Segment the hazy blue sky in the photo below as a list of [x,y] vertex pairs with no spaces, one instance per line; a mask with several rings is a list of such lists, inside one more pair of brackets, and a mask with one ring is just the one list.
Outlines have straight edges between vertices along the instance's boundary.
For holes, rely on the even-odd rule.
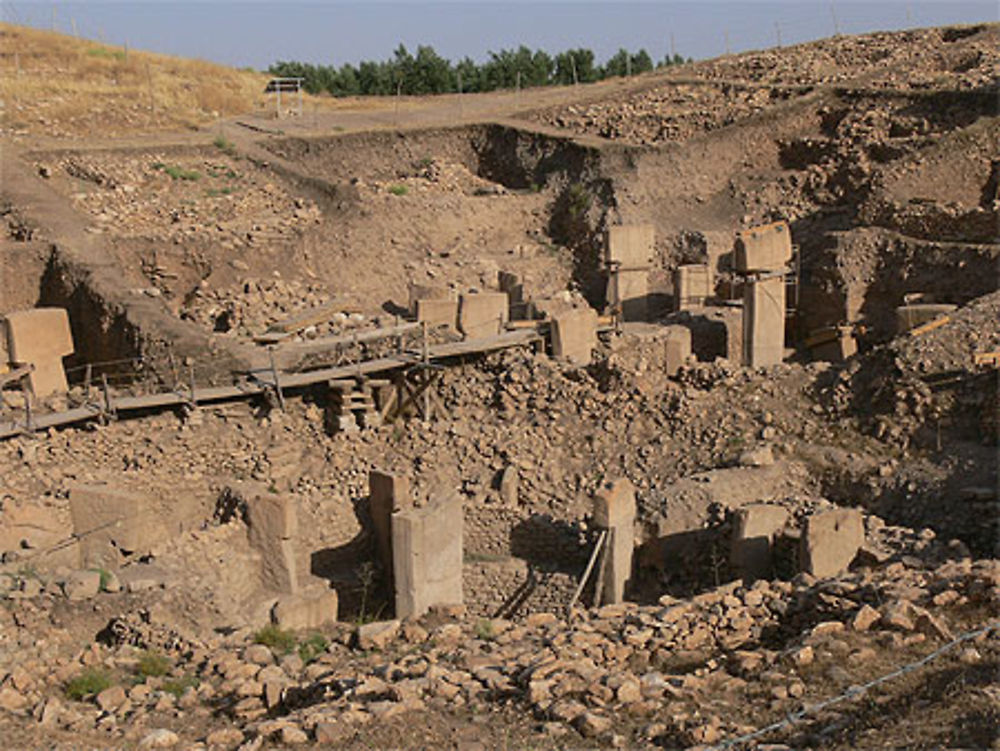
[[167,2],[153,0],[64,2],[33,0],[2,0],[2,19],[72,33],[74,25],[81,36],[158,52],[202,58],[233,65],[265,68],[275,60],[298,60],[325,64],[387,58],[401,41],[412,50],[419,44],[430,44],[444,57],[484,59],[489,51],[525,44],[555,52],[571,47],[590,47],[602,62],[620,47],[647,49],[657,61],[672,50],[685,56],[704,58],[737,51],[774,46],[779,36],[785,45],[840,33],[998,20],[998,3],[994,0],[905,1],[805,0],[780,2],[749,0],[705,0],[701,2],[594,2],[562,0],[543,2],[466,0],[462,2],[419,2],[412,0],[389,2],[301,2],[204,0],[200,2]]

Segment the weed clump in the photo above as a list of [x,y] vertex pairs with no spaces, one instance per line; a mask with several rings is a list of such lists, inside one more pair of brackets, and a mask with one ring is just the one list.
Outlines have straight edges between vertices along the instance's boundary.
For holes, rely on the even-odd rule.
[[65,684],[64,691],[67,698],[76,701],[82,701],[103,691],[112,686],[112,679],[106,671],[96,668],[89,668]]
[[322,654],[327,651],[329,644],[328,640],[320,634],[312,634],[299,644],[297,651],[304,664],[308,665],[313,662]]
[[287,631],[281,629],[275,625],[268,625],[257,632],[254,636],[255,643],[264,645],[281,654],[289,654],[296,646],[296,640],[293,634]]
[[393,184],[388,187],[388,192],[393,195],[398,196],[403,196],[408,193],[408,189],[406,185],[398,184]]
[[481,619],[476,623],[475,630],[476,636],[480,639],[489,641],[494,639],[496,635],[494,625],[492,621],[488,619]]
[[158,162],[153,165],[154,169],[159,169],[175,180],[196,181],[201,178],[201,173],[196,170],[192,170],[185,169],[177,165],[167,165]]
[[165,676],[169,672],[170,666],[170,661],[164,656],[154,652],[144,651],[140,656],[135,668],[136,674],[141,678]]
[[189,688],[197,688],[200,682],[196,676],[186,675],[179,678],[169,680],[164,682],[161,686],[161,690],[172,695],[176,698],[180,698]]
[[236,151],[235,144],[222,135],[218,135],[213,141],[213,145],[220,150],[230,156],[235,155]]

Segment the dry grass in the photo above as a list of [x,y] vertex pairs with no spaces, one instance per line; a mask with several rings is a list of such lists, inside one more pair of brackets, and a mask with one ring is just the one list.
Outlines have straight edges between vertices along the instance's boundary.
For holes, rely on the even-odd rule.
[[116,135],[129,132],[195,127],[216,118],[247,113],[267,106],[263,90],[268,78],[267,74],[235,69],[203,61],[142,52],[80,39],[59,33],[0,23],[0,124],[4,131],[57,136]]

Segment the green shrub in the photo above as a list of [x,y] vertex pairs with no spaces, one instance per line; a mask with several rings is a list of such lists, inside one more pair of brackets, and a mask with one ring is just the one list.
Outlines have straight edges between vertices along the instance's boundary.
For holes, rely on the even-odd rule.
[[122,50],[112,50],[102,47],[88,48],[87,55],[92,57],[107,58],[122,61],[126,59],[126,53]]
[[569,186],[568,193],[568,208],[570,216],[574,219],[577,219],[590,209],[591,201],[591,197],[585,185],[581,183],[574,183]]
[[98,668],[88,668],[79,675],[67,682],[64,688],[65,694],[70,700],[82,701],[91,696],[95,695],[112,686],[112,680],[106,671]]
[[199,684],[198,678],[191,675],[185,675],[178,678],[167,680],[161,685],[160,690],[179,698],[183,695],[188,688],[197,688]]
[[234,144],[222,135],[219,135],[214,139],[213,144],[220,150],[229,155],[235,154],[236,149]]
[[94,568],[90,570],[97,572],[99,575],[99,592],[107,592],[112,576],[110,572],[103,568]]
[[406,185],[398,184],[394,184],[388,187],[388,192],[394,195],[399,196],[403,196],[408,193],[408,189]]
[[494,626],[491,620],[487,619],[481,619],[476,623],[475,632],[477,637],[484,640],[492,640],[496,637]]
[[329,643],[327,639],[320,634],[312,634],[298,645],[298,654],[304,664],[310,664],[328,649]]
[[170,669],[170,661],[164,656],[154,652],[144,651],[140,656],[135,669],[136,674],[142,678],[166,676]]
[[274,651],[286,654],[290,653],[296,646],[296,640],[293,634],[274,625],[268,625],[257,632],[254,636],[254,642],[260,644],[270,647]]
[[201,177],[201,173],[196,170],[188,170],[176,165],[169,165],[164,168],[164,170],[173,180],[198,181]]

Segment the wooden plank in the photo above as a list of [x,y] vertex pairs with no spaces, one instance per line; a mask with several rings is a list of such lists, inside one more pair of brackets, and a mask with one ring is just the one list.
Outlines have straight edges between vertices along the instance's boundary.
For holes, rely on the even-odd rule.
[[[280,378],[283,389],[295,388],[331,380],[339,380],[369,373],[383,372],[410,365],[416,362],[414,358],[403,355],[382,358],[334,367],[299,373],[288,373]],[[258,384],[268,387],[273,387],[273,377],[269,371],[253,371],[250,375]]]
[[331,303],[326,305],[310,309],[289,318],[271,324],[267,330],[267,334],[279,333],[290,334],[300,331],[312,325],[316,325],[325,322],[344,309],[343,303]]
[[[279,366],[285,368],[292,366],[297,361],[305,357],[324,353],[344,345],[368,343],[402,335],[419,329],[420,325],[416,323],[407,323],[381,329],[367,330],[350,335],[342,335],[318,338],[304,342],[290,342],[280,345],[274,350],[274,355]],[[262,338],[255,338],[259,343]],[[288,335],[282,335],[283,339]]]
[[973,353],[973,364],[979,366],[985,365],[995,367],[1000,366],[1000,350],[996,351]]
[[0,388],[2,388],[8,384],[20,380],[29,374],[35,367],[31,364],[24,365],[6,373],[0,374]]
[[946,315],[916,327],[909,331],[911,336],[919,336],[941,327],[950,321],[950,316]]
[[[171,391],[158,394],[110,398],[105,412],[100,406],[91,404],[60,412],[33,416],[31,429],[41,430],[93,419],[108,411],[125,412],[174,406],[190,403],[192,394],[185,392]],[[295,388],[331,380],[352,379],[359,375],[388,372],[413,365],[422,361],[421,353],[402,353],[398,355],[302,373],[281,373],[279,377],[283,389]],[[428,355],[432,360],[471,354],[479,354],[538,341],[542,338],[534,330],[521,330],[485,338],[438,345],[429,348]],[[248,379],[232,385],[194,389],[194,400],[199,403],[241,398],[262,393],[265,389],[274,387],[274,376],[269,369],[249,372]],[[26,424],[15,420],[0,423],[0,439],[19,435],[28,429]]]

